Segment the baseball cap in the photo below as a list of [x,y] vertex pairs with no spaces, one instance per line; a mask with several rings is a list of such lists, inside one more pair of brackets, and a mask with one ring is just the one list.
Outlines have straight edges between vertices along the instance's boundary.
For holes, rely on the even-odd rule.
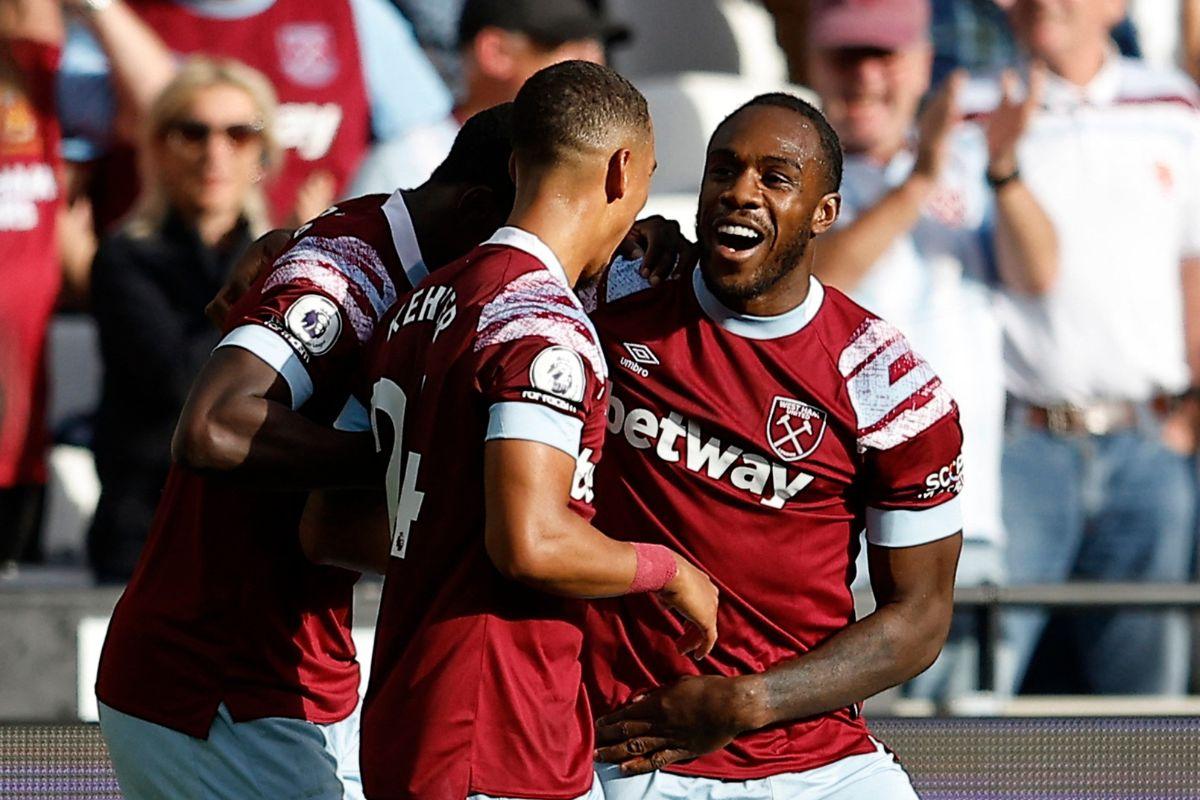
[[862,47],[896,50],[916,43],[928,37],[930,25],[930,0],[816,0],[811,12],[809,37],[811,45],[819,49],[836,49]]
[[631,36],[628,27],[610,20],[602,14],[592,10],[584,0],[466,0],[459,22],[458,39],[460,46],[467,44],[485,27],[496,27],[525,34],[537,42],[551,46],[584,39],[595,39],[607,45],[626,41]]

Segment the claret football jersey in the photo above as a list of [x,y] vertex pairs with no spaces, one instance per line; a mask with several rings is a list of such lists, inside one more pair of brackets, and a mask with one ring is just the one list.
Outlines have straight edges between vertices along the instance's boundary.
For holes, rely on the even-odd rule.
[[461,800],[471,794],[556,800],[584,795],[592,784],[592,720],[582,686],[580,655],[585,603],[540,592],[503,577],[490,560],[484,540],[484,449],[488,439],[523,439],[552,447],[575,459],[574,481],[561,500],[584,518],[592,517],[592,478],[604,438],[607,370],[595,333],[553,252],[536,235],[508,226],[463,259],[441,269],[399,303],[377,336],[366,389],[378,445],[385,456],[392,552],[380,605],[370,680],[362,720],[361,764],[367,796],[411,800]]
[[[721,591],[716,648],[699,664],[675,651],[682,624],[647,594],[599,601],[590,606],[586,663],[596,714],[616,708],[637,693],[691,674],[745,675],[809,651],[856,619],[850,585],[861,530],[877,546],[902,547],[933,541],[960,531],[959,490],[961,434],[956,407],[936,376],[896,329],[813,278],[803,304],[780,317],[748,317],[729,310],[708,290],[700,271],[650,289],[629,264],[616,266],[597,291],[600,307],[593,316],[612,369],[606,456],[596,472],[597,525],[607,535],[655,541],[685,554],[711,576]],[[668,769],[686,774],[739,781],[806,769],[875,749],[858,707],[744,734],[723,750]]]
[[[206,476],[176,464],[171,468],[143,555],[113,615],[100,662],[96,694],[102,702],[120,711],[198,737],[205,737],[222,701],[237,721],[267,717],[289,717],[327,724],[346,718],[357,706],[360,673],[350,632],[355,572],[310,563],[301,550],[297,528],[306,497],[305,493],[261,490],[229,478]],[[220,346],[246,348],[276,370],[289,384],[292,406],[317,423],[363,427],[366,412],[349,401],[371,334],[393,303],[427,273],[402,195],[398,192],[346,201],[299,230],[288,248],[230,314],[231,328]]]

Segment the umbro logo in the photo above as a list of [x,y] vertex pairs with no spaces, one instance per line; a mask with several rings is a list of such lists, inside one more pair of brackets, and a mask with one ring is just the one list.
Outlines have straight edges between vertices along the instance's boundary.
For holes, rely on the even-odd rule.
[[645,344],[624,342],[623,345],[637,363],[650,366],[658,365],[661,363],[655,354]]
[[661,363],[656,355],[645,344],[624,342],[623,346],[629,353],[631,357],[622,356],[619,360],[621,365],[642,377],[649,377],[649,372],[646,366],[655,366]]

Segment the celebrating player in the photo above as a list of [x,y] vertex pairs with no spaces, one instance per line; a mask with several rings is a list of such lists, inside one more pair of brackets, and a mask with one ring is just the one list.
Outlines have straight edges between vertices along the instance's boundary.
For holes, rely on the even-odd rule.
[[[613,366],[607,457],[597,470],[598,527],[616,537],[635,533],[685,554],[713,577],[722,594],[720,643],[700,664],[678,656],[672,643],[681,625],[642,595],[603,601],[592,607],[587,653],[598,710],[609,713],[597,723],[604,790],[608,800],[729,797],[732,780],[741,798],[915,798],[905,772],[871,735],[859,711],[862,699],[919,673],[935,660],[948,632],[961,525],[958,501],[961,436],[956,407],[936,376],[896,329],[811,277],[812,239],[830,229],[838,211],[841,153],[837,137],[817,110],[792,96],[775,94],[754,99],[723,121],[710,140],[697,217],[701,262],[688,278],[649,289],[634,275],[612,271],[597,292],[602,307],[593,318]],[[856,622],[849,583],[864,524],[877,611]]]
[[353,572],[312,565],[303,555],[296,532],[308,487],[366,482],[372,446],[370,434],[336,431],[330,426],[346,406],[364,343],[390,306],[431,268],[449,262],[492,233],[512,208],[508,106],[476,114],[461,130],[450,154],[428,182],[417,189],[351,200],[306,227],[276,265],[231,314],[232,329],[196,381],[176,433],[176,456],[143,557],[113,616],[101,659],[97,686],[101,726],[126,797],[290,797],[337,798],[362,796],[358,772],[358,666],[350,636]]
[[[654,164],[653,137],[645,100],[627,81],[604,67],[575,60],[547,68],[528,80],[513,104],[513,145],[517,195],[510,223],[466,258],[438,272],[397,304],[372,363],[371,416],[378,444],[387,453],[386,488],[391,544],[363,722],[362,761],[365,792],[372,798],[451,800],[480,796],[515,798],[601,797],[592,770],[592,717],[581,684],[582,627],[588,598],[652,592],[695,624],[673,647],[702,657],[715,643],[716,590],[704,575],[663,546],[617,542],[591,528],[592,477],[604,434],[608,371],[595,333],[571,287],[604,267],[645,201]],[[340,527],[348,517],[313,510]],[[316,496],[313,509],[333,501]]]

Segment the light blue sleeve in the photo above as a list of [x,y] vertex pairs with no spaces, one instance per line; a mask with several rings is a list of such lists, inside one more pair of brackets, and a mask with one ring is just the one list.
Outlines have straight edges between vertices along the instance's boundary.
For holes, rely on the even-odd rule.
[[454,98],[418,44],[409,24],[387,0],[350,0],[359,42],[363,71],[371,108],[372,130],[376,141],[386,141],[394,138],[413,126],[432,122],[445,118],[452,109]]
[[116,110],[116,100],[109,78],[109,63],[99,44],[85,26],[73,20],[69,25],[56,82],[56,101],[63,134],[63,153],[66,160],[77,162],[88,161],[99,157],[106,151],[112,139]]

